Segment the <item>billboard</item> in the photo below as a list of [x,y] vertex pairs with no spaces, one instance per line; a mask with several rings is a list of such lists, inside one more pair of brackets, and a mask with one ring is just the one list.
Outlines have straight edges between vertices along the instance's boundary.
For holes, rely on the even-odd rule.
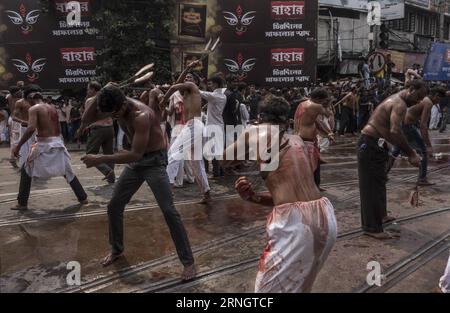
[[405,7],[404,0],[380,0],[381,12],[381,20],[388,20],[403,19],[405,14]]
[[423,70],[423,76],[425,80],[429,80],[446,81],[450,80],[450,44],[440,43],[433,43],[427,56],[425,62]]
[[22,45],[6,45],[6,49],[9,53],[5,59],[5,68],[9,76],[11,83],[21,80],[27,83],[34,83],[39,85],[45,89],[62,89],[76,87],[83,87],[92,79],[96,77],[96,47],[87,42],[85,43],[75,43],[63,45],[50,45],[47,43],[37,43]]
[[253,1],[231,0],[217,0],[219,9],[215,23],[217,28],[221,29],[220,38],[223,43],[220,47],[214,60],[217,70],[226,74],[232,74],[241,81],[267,86],[295,86],[308,85],[315,81],[317,57],[317,24],[318,6],[317,1],[300,0],[296,1],[273,1],[267,0]]
[[81,12],[81,24],[72,27],[66,22],[69,11],[67,5],[70,0],[50,0],[51,7],[47,13],[43,12],[40,0],[3,0],[0,9],[0,41],[3,47],[0,52],[0,84],[3,88],[14,84],[18,80],[22,80],[28,83],[36,83],[46,89],[61,89],[85,86],[91,78],[96,77],[97,51],[101,46],[101,39],[99,31],[95,26],[92,17],[92,5],[95,0],[79,0]]

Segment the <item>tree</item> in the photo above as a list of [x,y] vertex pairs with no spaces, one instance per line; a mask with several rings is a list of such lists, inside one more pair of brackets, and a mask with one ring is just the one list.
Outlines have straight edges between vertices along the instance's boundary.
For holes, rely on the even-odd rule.
[[[96,0],[91,2],[93,10],[93,19],[95,27],[99,28],[103,38],[103,48],[98,50],[97,61],[98,59],[97,72],[103,84],[109,81],[121,81],[131,76],[142,66],[149,63],[155,63],[155,82],[166,82],[171,79],[170,56],[170,28],[173,24],[175,0]],[[41,0],[44,7],[51,14],[54,9],[51,0]]]

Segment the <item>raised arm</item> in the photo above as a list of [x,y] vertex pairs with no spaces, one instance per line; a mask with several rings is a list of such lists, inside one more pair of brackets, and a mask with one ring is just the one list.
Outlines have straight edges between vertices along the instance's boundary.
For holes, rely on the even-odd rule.
[[180,75],[175,83],[175,85],[183,82],[188,72],[193,68],[200,64],[200,60],[196,60],[188,64],[184,70]]
[[161,105],[165,107],[167,104],[171,96],[177,91],[181,92],[181,93],[194,91],[193,90],[193,89],[195,85],[192,83],[182,83],[178,84],[172,85],[164,96],[164,97],[161,102]]

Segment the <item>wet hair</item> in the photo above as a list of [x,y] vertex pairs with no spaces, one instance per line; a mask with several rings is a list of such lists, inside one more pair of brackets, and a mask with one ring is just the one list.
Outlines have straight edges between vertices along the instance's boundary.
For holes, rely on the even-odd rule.
[[100,91],[102,87],[100,83],[96,81],[90,81],[88,84],[88,88],[92,89],[98,92],[99,91]]
[[201,80],[199,75],[196,73],[192,71],[190,71],[185,75],[192,75],[196,84],[199,85]]
[[430,90],[430,96],[436,96],[441,97],[441,98],[446,96],[446,90],[442,87],[435,87]]
[[100,90],[97,96],[97,105],[101,112],[108,113],[115,111],[123,105],[126,100],[126,96],[124,94],[121,89],[116,86],[112,85],[107,85]]
[[20,87],[16,86],[10,86],[9,89],[10,94],[12,95],[20,91],[21,89]]
[[261,102],[259,109],[259,112],[262,122],[277,124],[286,124],[289,120],[290,106],[288,102],[284,98],[280,97],[271,97],[266,101]]
[[208,81],[212,83],[217,85],[219,87],[217,88],[222,88],[224,84],[224,83],[221,77],[217,76],[213,76],[209,78]]
[[317,88],[313,90],[310,95],[311,99],[317,99],[317,100],[321,99],[325,99],[329,98],[329,94],[327,90],[328,89],[322,88]]
[[33,84],[29,84],[31,85],[27,85],[24,89],[24,93],[23,97],[26,99],[31,93],[39,93],[32,98],[34,99],[39,99],[39,98],[43,100],[43,98],[42,94],[39,94],[43,91],[42,90],[39,85]]
[[408,83],[407,86],[409,88],[413,88],[414,90],[418,90],[422,88],[425,88],[427,91],[428,93],[428,87],[424,81],[422,80],[416,79],[418,80],[413,80]]

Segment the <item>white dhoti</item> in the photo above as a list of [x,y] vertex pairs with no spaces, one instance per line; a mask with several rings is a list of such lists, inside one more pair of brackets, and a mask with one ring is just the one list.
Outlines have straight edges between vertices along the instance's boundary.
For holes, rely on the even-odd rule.
[[449,257],[446,268],[444,274],[440,279],[439,284],[439,286],[443,293],[450,293],[450,255]]
[[186,123],[174,140],[168,152],[168,162],[167,171],[171,185],[173,184],[175,179],[179,172],[183,162],[187,162],[192,170],[192,171],[201,193],[203,194],[210,190],[210,189],[203,161],[203,138],[204,124],[198,119],[192,119]]
[[[17,165],[19,166],[19,168],[23,166],[26,162],[32,146],[35,143],[36,139],[36,137],[34,133],[21,147],[19,153],[19,157]],[[24,134],[27,128],[28,127],[21,126],[21,124],[16,122],[12,121],[12,125],[13,129],[11,137],[11,150],[15,148]],[[15,157],[11,153],[11,158]]]
[[[329,141],[328,137],[323,137],[320,135],[317,136],[318,141],[319,149],[320,147],[320,152],[323,152],[327,150],[330,145],[330,139]],[[329,118],[325,117],[323,119],[324,124],[328,127],[330,128]]]
[[[184,179],[185,177],[188,182],[193,183],[195,182],[195,177],[193,176],[193,172],[191,167],[189,163],[183,160],[183,161],[179,162],[175,162],[177,163],[171,167],[171,171],[176,172],[176,174],[175,178],[171,177],[174,173],[170,173],[169,178],[170,183],[177,187],[182,187],[183,185]],[[171,139],[171,147],[176,140],[177,136],[172,136]],[[177,167],[178,165],[178,169],[177,171]]]
[[438,128],[439,121],[441,117],[441,114],[437,105],[433,105],[431,112],[431,116],[430,120],[429,129],[433,130]]
[[48,179],[53,177],[64,176],[69,184],[75,178],[70,161],[70,156],[61,137],[53,137],[39,138],[39,136],[37,142],[32,145],[31,150],[25,165],[25,169],[28,175],[33,178],[44,179]]
[[267,243],[263,254],[260,259],[259,268],[255,285],[255,292],[270,293],[286,292],[290,293],[305,292],[310,292],[316,276],[327,258],[336,240],[337,234],[337,226],[333,206],[327,198],[322,198],[314,201],[293,203],[276,206],[268,218],[266,229],[267,233]]

